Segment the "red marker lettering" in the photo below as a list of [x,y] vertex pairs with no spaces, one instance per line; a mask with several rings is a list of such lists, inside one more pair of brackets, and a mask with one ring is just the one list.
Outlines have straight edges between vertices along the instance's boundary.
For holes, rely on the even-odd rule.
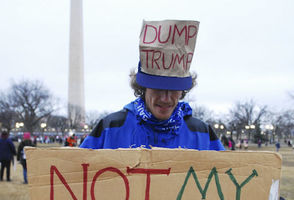
[[[69,192],[72,197],[72,199],[77,200],[77,198],[69,186],[65,179],[56,167],[57,166],[52,165],[50,169],[50,200],[54,200],[54,172],[55,172],[59,179]],[[87,198],[87,194],[86,196],[87,191],[86,190],[87,178],[87,166],[88,168],[89,164],[82,164],[84,173],[84,184],[83,199],[86,200]]]
[[134,173],[145,174],[147,175],[146,184],[145,196],[145,200],[149,200],[150,194],[150,181],[151,183],[150,175],[153,174],[164,174],[169,175],[171,168],[167,169],[146,169],[140,168],[136,169],[132,169],[128,167],[127,168],[127,173]]
[[124,182],[126,190],[126,200],[130,199],[129,198],[129,191],[130,191],[129,187],[129,183],[127,178],[119,169],[112,167],[107,167],[109,168],[105,168],[98,171],[93,178],[93,180],[91,186],[91,192],[90,190],[92,200],[95,200],[95,196],[94,191],[96,181],[100,175],[107,171],[113,172],[119,174],[117,175],[121,176]]
[[[159,70],[160,70],[160,67],[157,62],[160,58],[161,56],[161,51],[154,51],[152,57],[152,70],[154,67],[154,62]],[[155,55],[157,54],[159,54],[156,58]]]
[[186,44],[187,40],[187,26],[184,26],[180,32],[179,30],[176,24],[175,23],[174,28],[172,40],[172,44],[176,43],[175,42],[175,35],[177,31],[179,37],[181,37],[181,36],[183,33],[184,31],[185,33],[184,32],[185,36],[184,34],[185,40],[185,44],[188,45]]
[[165,41],[161,41],[160,34],[161,36],[161,30],[162,26],[160,24],[158,32],[158,39],[159,43],[167,43],[170,37],[171,33],[171,26],[169,26],[169,33],[167,39]]
[[185,63],[184,60],[184,53],[180,58],[178,54],[176,54],[175,57],[173,64],[173,69],[177,60],[178,64],[182,64],[180,63],[183,62],[183,68],[186,69]]
[[[144,35],[143,39],[143,43],[146,44],[150,44],[154,42],[156,40],[157,36],[157,28],[154,26],[146,24],[145,27]],[[155,36],[153,40],[151,41],[146,41],[146,37],[148,29],[148,27],[153,28],[154,32],[155,32]],[[149,33],[148,31],[148,35],[152,35]],[[153,29],[149,29],[150,31]]]
[[165,63],[165,55],[166,54],[162,53],[163,57],[162,55],[162,65],[164,69],[170,69],[173,63],[174,55],[173,53],[172,56],[172,57],[168,68],[167,66],[166,68]]
[[149,52],[153,52],[155,50],[141,50],[141,52],[146,52],[146,67],[148,70],[149,65],[148,67],[149,53]]
[[194,53],[189,53],[187,54],[186,63],[186,67],[183,69],[188,70],[188,65],[192,62],[193,54]]
[[[189,25],[188,28],[188,37],[186,41],[186,45],[188,45],[189,41],[189,39],[194,37],[195,35],[196,37],[197,31],[197,27],[193,25]],[[194,31],[190,30],[193,29],[194,29]]]
[[87,200],[87,185],[88,179],[87,181],[88,170],[89,164],[82,164],[83,168],[83,200]]

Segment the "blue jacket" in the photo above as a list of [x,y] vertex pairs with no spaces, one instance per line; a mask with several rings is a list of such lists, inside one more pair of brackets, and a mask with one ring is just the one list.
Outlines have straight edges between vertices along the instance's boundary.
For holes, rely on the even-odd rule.
[[10,141],[12,140],[8,138],[6,139],[0,138],[0,160],[12,160],[14,155],[16,155],[16,152],[15,147],[12,141]]
[[138,121],[134,113],[135,113],[133,104],[128,104],[123,110],[111,114],[102,119],[93,130],[90,135],[86,137],[80,147],[82,148],[101,149],[134,148],[143,146],[147,148],[153,147],[176,148],[180,147],[182,148],[204,150],[225,150],[219,139],[217,137],[212,128],[200,120],[189,115],[183,118],[184,123],[182,123],[178,133],[167,134],[165,133],[158,133],[146,128],[142,122]]

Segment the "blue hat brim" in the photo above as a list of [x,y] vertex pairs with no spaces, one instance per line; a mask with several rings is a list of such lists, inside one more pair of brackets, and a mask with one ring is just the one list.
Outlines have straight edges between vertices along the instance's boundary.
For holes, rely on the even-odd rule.
[[156,89],[169,90],[180,90],[178,91],[189,90],[192,86],[192,78],[191,76],[187,77],[174,77],[160,76],[147,74],[139,70],[136,76],[136,80],[139,85],[146,88]]

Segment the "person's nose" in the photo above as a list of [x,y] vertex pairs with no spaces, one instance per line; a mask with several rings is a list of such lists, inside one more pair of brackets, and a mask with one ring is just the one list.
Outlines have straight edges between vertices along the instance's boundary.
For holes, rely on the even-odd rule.
[[162,92],[161,90],[160,99],[162,102],[169,102],[171,98],[171,92],[167,90],[163,90]]

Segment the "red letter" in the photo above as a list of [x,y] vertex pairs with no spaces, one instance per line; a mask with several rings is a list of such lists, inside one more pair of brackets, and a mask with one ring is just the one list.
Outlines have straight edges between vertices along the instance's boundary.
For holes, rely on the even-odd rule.
[[[152,70],[154,67],[154,62],[156,64],[158,69],[160,69],[160,67],[157,62],[160,58],[161,56],[161,51],[154,51],[152,57]],[[159,53],[159,56],[156,58],[154,58],[156,53]]]
[[184,57],[184,53],[179,59],[179,55],[177,54],[176,53],[173,65],[173,69],[177,60],[179,65],[180,64],[181,64],[182,61],[183,63],[183,68],[186,69],[185,66]]
[[146,52],[146,67],[148,70],[149,65],[148,67],[148,61],[149,57],[148,54],[149,52],[153,52],[155,50],[141,50],[141,52]]
[[[186,44],[187,46],[189,42],[189,39],[194,37],[197,33],[197,27],[193,25],[189,25],[191,26],[188,26],[188,37],[186,41],[185,40]],[[191,36],[190,33],[191,30],[189,29],[194,28],[195,30],[195,31]]]
[[88,183],[87,179],[88,169],[89,164],[82,164],[83,168],[83,173],[84,171],[83,178],[83,200],[87,200],[87,181]]
[[[186,63],[186,67],[184,68],[187,72],[188,64],[192,63],[191,62],[193,57],[193,53],[189,53],[187,54]],[[189,58],[190,56],[190,60]]]
[[92,184],[91,187],[91,196],[92,200],[95,200],[94,187],[95,187],[96,179],[103,173],[107,171],[115,172],[116,173],[122,177],[123,178],[126,189],[126,200],[130,199],[129,198],[129,183],[127,178],[119,169],[112,167],[107,167],[109,168],[105,168],[98,171],[93,178]]
[[169,33],[167,39],[165,41],[161,41],[160,37],[161,33],[160,35],[161,31],[161,26],[162,28],[161,24],[159,27],[158,34],[158,39],[159,43],[167,43],[170,37],[171,31],[171,26],[169,26]]
[[132,169],[128,167],[127,168],[127,173],[134,173],[145,174],[147,175],[146,186],[145,196],[145,200],[149,200],[150,183],[151,179],[150,181],[150,174],[164,174],[169,175],[171,168],[167,169],[146,169],[140,168],[136,169]]
[[[144,33],[143,42],[145,44],[150,44],[154,42],[156,40],[157,36],[157,28],[154,26],[146,24]],[[151,42],[147,42],[145,41],[147,33],[147,28],[149,27],[153,28],[155,32],[155,36],[153,40]]]
[[[72,198],[72,199],[77,200],[76,196],[75,196],[65,179],[61,174],[57,168],[55,167],[57,166],[52,165],[50,169],[50,200],[54,200],[54,171],[58,177],[63,184],[69,192],[71,194]],[[87,176],[87,166],[88,168],[89,164],[82,164],[84,173],[84,184],[83,199],[86,200],[87,198],[87,194],[86,196],[87,190],[86,192]]]
[[174,55],[172,52],[172,56],[169,67],[165,67],[165,55],[163,52],[162,61],[162,65],[164,69],[170,69],[172,65],[174,57]]
[[182,36],[183,31],[185,31],[185,41],[187,41],[186,37],[187,39],[187,26],[184,26],[180,32],[179,31],[176,24],[175,23],[174,28],[172,40],[172,44],[174,44],[175,40],[175,34],[176,30],[180,38],[181,34]]

